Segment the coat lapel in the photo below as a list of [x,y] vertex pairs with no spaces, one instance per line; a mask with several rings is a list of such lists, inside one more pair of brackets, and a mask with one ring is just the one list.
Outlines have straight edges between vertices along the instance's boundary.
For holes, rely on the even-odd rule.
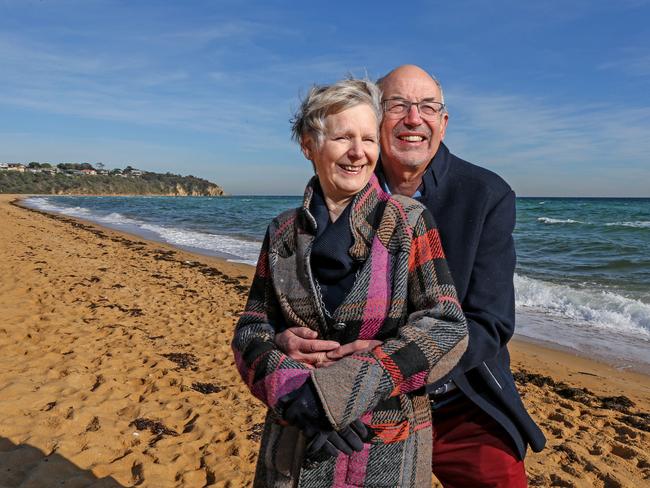
[[[280,241],[276,243],[274,255],[271,260],[273,279],[277,296],[281,306],[295,323],[320,331],[323,336],[327,335],[328,327],[311,269],[310,262],[311,248],[316,235],[316,221],[309,210],[317,177],[313,177],[308,184],[304,194],[302,207],[298,209],[293,222],[288,221],[281,225],[293,226],[293,230],[286,229],[287,233],[293,232],[293,241],[295,249],[282,252],[285,248]],[[354,260],[365,261],[369,258],[373,242],[385,203],[390,197],[381,188],[374,174],[367,185],[356,195],[351,203],[350,224],[353,235],[353,244],[349,251]],[[283,231],[280,235],[287,235]]]

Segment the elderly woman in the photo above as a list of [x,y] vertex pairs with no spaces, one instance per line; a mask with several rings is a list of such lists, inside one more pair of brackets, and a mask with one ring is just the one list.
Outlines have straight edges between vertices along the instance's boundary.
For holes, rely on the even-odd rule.
[[[408,198],[384,193],[373,173],[378,156],[378,129],[382,114],[379,89],[369,81],[349,79],[327,86],[315,87],[306,96],[294,120],[293,133],[307,159],[312,162],[316,173],[307,186],[302,207],[284,212],[272,221],[266,234],[246,308],[237,325],[233,341],[236,365],[253,394],[268,406],[268,410],[255,479],[255,487],[429,487],[431,482],[431,408],[422,387],[445,376],[460,358],[467,345],[466,325],[432,217],[421,204]],[[275,334],[295,325],[312,328],[322,337],[344,344],[359,339],[377,339],[372,350],[347,356],[328,367],[313,369],[286,356],[274,343]]]

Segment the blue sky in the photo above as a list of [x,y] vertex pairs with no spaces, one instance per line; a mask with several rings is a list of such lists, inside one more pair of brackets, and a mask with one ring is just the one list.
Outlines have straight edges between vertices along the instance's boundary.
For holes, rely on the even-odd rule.
[[169,171],[209,178],[234,194],[300,194],[312,168],[290,140],[288,122],[300,96],[311,84],[336,81],[349,73],[376,78],[398,65],[412,62],[436,74],[443,84],[451,119],[445,141],[454,154],[500,173],[521,196],[650,196],[650,28],[650,0],[472,1],[357,2],[333,0],[325,2],[264,1],[206,1],[0,0],[0,161],[102,162],[108,167],[132,166],[151,171]]

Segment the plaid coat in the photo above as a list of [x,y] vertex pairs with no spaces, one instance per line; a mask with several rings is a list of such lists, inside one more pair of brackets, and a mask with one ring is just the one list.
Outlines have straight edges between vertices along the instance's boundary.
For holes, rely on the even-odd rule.
[[[285,212],[272,221],[265,238],[246,307],[238,322],[232,344],[237,368],[253,394],[269,407],[262,439],[254,486],[319,488],[340,487],[429,487],[431,483],[431,408],[422,387],[443,377],[457,363],[467,346],[467,329],[432,216],[416,200],[384,193],[374,175],[367,186],[353,198],[350,220],[354,243],[349,252],[353,258],[363,263],[349,294],[329,319],[324,314],[319,292],[310,268],[310,249],[316,233],[316,223],[309,211],[314,179],[307,187],[302,207]],[[371,427],[376,436],[362,451],[316,463],[304,462],[305,438],[299,430],[283,422],[277,404],[280,398],[303,384],[311,375],[329,420],[337,430],[358,418]],[[370,352],[350,356],[327,368],[311,369],[285,355],[274,343],[275,333],[292,326],[304,326],[319,332],[320,337],[346,343],[356,339],[379,339],[384,343]]]

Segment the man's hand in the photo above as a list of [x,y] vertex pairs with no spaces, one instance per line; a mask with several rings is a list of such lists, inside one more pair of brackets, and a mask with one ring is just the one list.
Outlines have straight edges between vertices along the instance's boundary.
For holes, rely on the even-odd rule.
[[382,344],[382,341],[374,340],[357,340],[341,346],[326,353],[326,361],[322,362],[323,365],[327,365],[345,357],[357,353],[369,352],[376,347]]
[[306,327],[292,327],[275,336],[275,343],[283,352],[292,358],[305,364],[311,367],[315,366],[319,366],[324,363],[330,363],[331,361],[327,356],[327,352],[335,350],[341,347],[338,342],[318,339],[318,333]]

